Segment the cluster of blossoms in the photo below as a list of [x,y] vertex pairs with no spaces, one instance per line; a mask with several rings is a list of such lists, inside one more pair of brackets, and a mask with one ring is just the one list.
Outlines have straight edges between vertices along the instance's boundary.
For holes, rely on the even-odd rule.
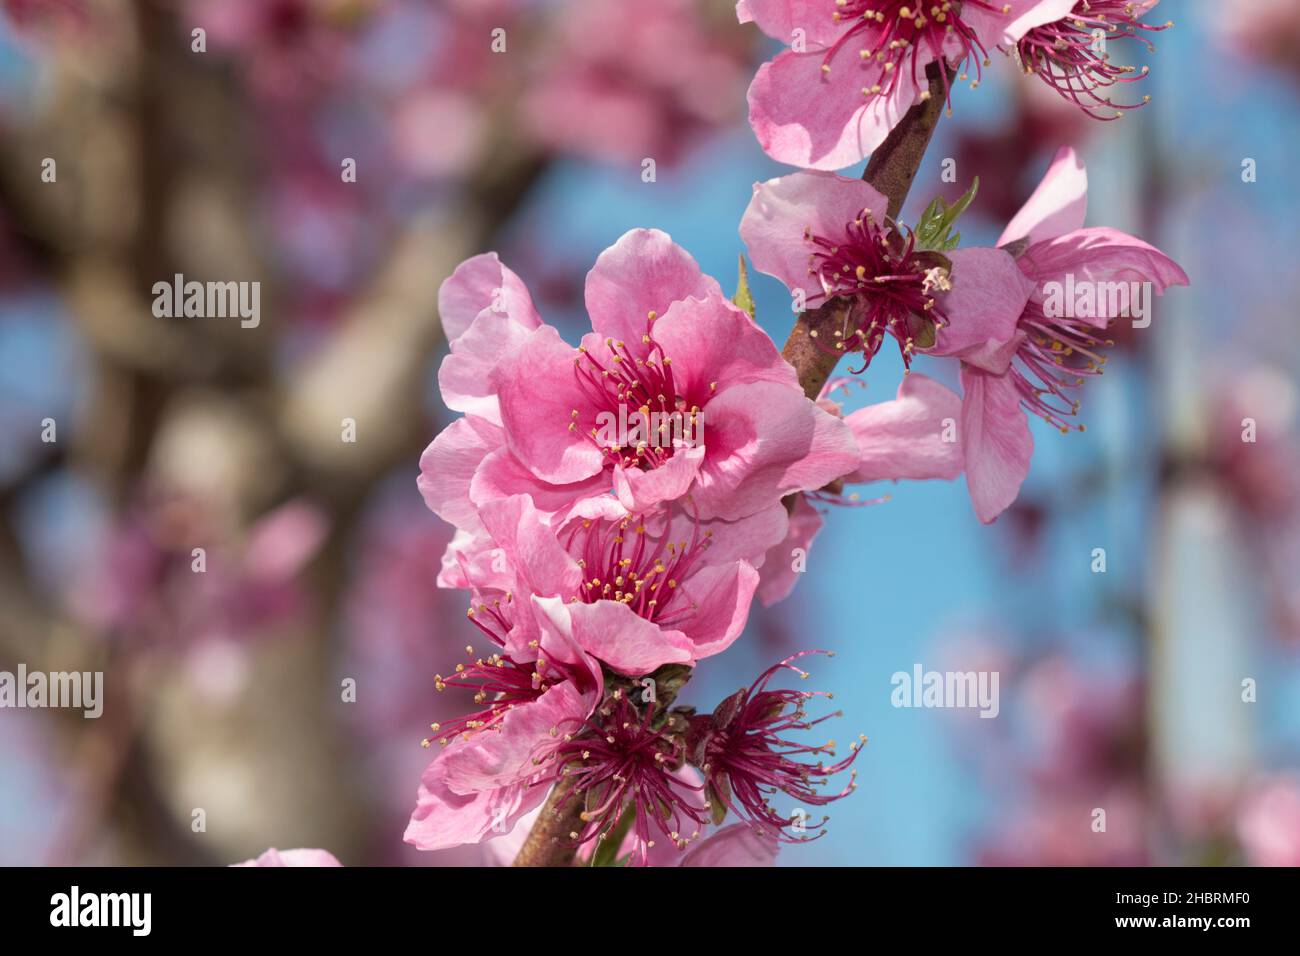
[[[958,446],[940,441],[940,422],[960,401],[940,385],[914,375],[897,398],[842,418],[832,403],[811,401],[767,335],[663,232],[635,229],[600,255],[586,280],[585,298],[593,329],[575,349],[540,319],[521,280],[489,253],[465,261],[440,289],[440,309],[451,347],[438,376],[445,403],[464,414],[435,438],[422,457],[419,487],[429,508],[458,529],[444,556],[439,584],[470,592],[469,619],[490,647],[437,680],[438,687],[473,688],[477,711],[434,726],[428,745],[440,751],[426,770],[406,840],[430,850],[506,835],[558,785],[551,810],[582,806],[570,839],[587,853],[614,832],[623,833],[634,861],[650,862],[654,848],[680,850],[732,811],[765,841],[810,838],[798,805],[827,803],[816,784],[853,762],[810,759],[831,752],[829,743],[805,747],[787,736],[818,724],[803,712],[813,694],[768,688],[778,672],[804,673],[787,659],[706,716],[673,704],[677,689],[696,663],[731,646],[745,626],[752,600],[778,601],[794,586],[790,543],[805,536],[807,496],[847,478],[954,477],[960,470]],[[703,441],[610,440],[597,425],[604,415],[673,410],[708,420]],[[727,844],[752,857],[754,838],[732,835]],[[772,806],[778,792],[795,802],[786,809]]]
[[[1013,502],[1028,471],[1033,446],[1026,411],[1065,432],[1084,426],[1071,424],[1079,409],[1078,388],[1103,369],[1110,325],[1132,313],[1132,287],[1146,284],[1157,294],[1188,281],[1181,267],[1155,247],[1115,229],[1085,226],[1087,173],[1071,148],[1060,149],[1040,185],[1004,230],[995,248],[924,249],[914,234],[886,217],[886,199],[868,184],[827,172],[805,171],[757,184],[740,228],[755,267],[782,280],[795,298],[810,303],[838,302],[838,327],[810,331],[822,349],[837,353],[860,353],[865,367],[880,348],[886,332],[896,340],[907,366],[917,354],[958,359],[963,395],[957,403],[936,392],[928,405],[942,409],[952,404],[962,454],[958,468],[963,470],[979,520],[990,523]],[[1063,289],[1078,289],[1078,301],[1057,302]],[[934,472],[891,477],[955,477]],[[933,392],[937,386],[927,381],[912,393]],[[856,480],[873,480],[884,476],[873,472]]]
[[996,48],[1096,119],[1112,119],[1148,100],[1119,104],[1109,98],[1113,88],[1144,77],[1147,69],[1113,63],[1106,46],[1110,40],[1131,40],[1150,49],[1152,45],[1145,35],[1173,25],[1142,22],[1158,0],[843,0],[737,0],[739,21],[755,23],[767,35],[792,47],[759,69],[749,91],[750,122],[763,149],[776,160],[810,169],[834,170],[860,161],[880,145],[913,104],[931,97],[926,67],[939,61],[938,78],[949,105],[952,79],[969,80],[976,87]]
[[[451,349],[438,374],[444,401],[462,414],[424,451],[419,486],[428,507],[458,529],[444,556],[439,584],[471,593],[470,620],[492,647],[436,684],[473,689],[478,711],[432,727],[440,752],[425,772],[406,840],[426,850],[476,842],[509,832],[554,791],[548,812],[578,811],[567,839],[587,853],[614,838],[635,862],[647,863],[656,844],[680,850],[731,811],[764,840],[807,839],[804,817],[771,805],[775,793],[812,806],[845,796],[852,784],[828,797],[819,786],[853,763],[800,760],[831,746],[804,747],[784,735],[815,726],[802,709],[812,694],[768,689],[772,676],[795,667],[789,658],[705,716],[672,704],[681,681],[699,661],[724,650],[742,633],[752,600],[780,601],[795,585],[790,555],[809,546],[822,521],[812,502],[839,501],[845,483],[955,477],[964,471],[978,518],[989,523],[1016,498],[1033,450],[1026,411],[1068,432],[1079,385],[1102,368],[1107,327],[1128,312],[1105,298],[1080,311],[1048,307],[1048,283],[1149,283],[1158,292],[1188,279],[1173,261],[1148,244],[1112,229],[1083,227],[1087,177],[1072,151],[1065,148],[994,248],[956,249],[946,230],[907,229],[887,217],[885,198],[863,181],[811,170],[759,184],[739,229],[756,267],[782,280],[798,300],[835,306],[832,323],[809,332],[833,355],[857,352],[865,368],[889,334],[909,365],[917,354],[958,360],[963,396],[918,373],[906,375],[895,399],[844,415],[828,389],[811,401],[769,338],[669,236],[653,230],[630,231],[597,259],[584,291],[592,329],[575,349],[539,318],[523,282],[491,253],[468,260],[443,284],[439,302]],[[633,411],[708,419],[707,441],[687,441],[650,428],[625,437],[598,426]]]
[[[1111,324],[1136,312],[1128,294],[1073,299],[1073,290],[1138,286],[1160,293],[1188,277],[1160,250],[1114,229],[1084,227],[1087,177],[1071,149],[1060,150],[1040,186],[991,248],[959,248],[951,227],[961,208],[937,203],[913,230],[890,217],[886,198],[869,184],[824,171],[863,158],[919,95],[925,66],[940,57],[954,71],[998,45],[1014,45],[1024,66],[1077,101],[1099,102],[1097,90],[1131,77],[1077,38],[1100,25],[1131,35],[1149,4],[966,1],[919,7],[883,0],[740,0],[739,13],[776,37],[800,30],[809,47],[782,55],[761,70],[749,94],[755,129],[771,155],[809,168],[756,186],[739,228],[755,267],[781,280],[812,321],[797,326],[833,358],[854,353],[864,371],[889,337],[897,343],[907,372],[895,398],[844,415],[831,382],[814,398],[754,319],[662,231],[632,230],[599,256],[586,279],[585,302],[592,328],[575,348],[541,319],[523,282],[491,253],[469,259],[441,286],[438,306],[451,349],[438,372],[443,400],[460,415],[424,451],[419,486],[427,506],[457,529],[443,557],[438,584],[470,593],[469,619],[489,645],[435,684],[472,691],[475,711],[431,726],[438,753],[425,771],[405,840],[424,850],[495,841],[497,857],[530,846],[534,823],[579,859],[656,864],[769,860],[779,842],[812,839],[823,831],[805,810],[845,797],[855,785],[827,786],[856,760],[858,744],[836,761],[833,743],[807,745],[792,737],[822,723],[804,709],[817,694],[770,686],[778,674],[806,674],[789,656],[705,715],[675,702],[693,667],[738,640],[755,597],[767,605],[786,597],[821,521],[817,503],[846,503],[845,484],[966,477],[976,515],[990,523],[1016,498],[1033,453],[1027,413],[1069,433],[1081,384],[1101,370]],[[963,395],[910,369],[917,356],[954,359]],[[741,823],[705,838],[732,813]]]

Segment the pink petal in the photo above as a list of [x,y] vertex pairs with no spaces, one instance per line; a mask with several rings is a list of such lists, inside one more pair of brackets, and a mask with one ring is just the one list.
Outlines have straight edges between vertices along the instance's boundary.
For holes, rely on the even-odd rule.
[[538,478],[519,461],[508,448],[499,447],[485,456],[473,475],[468,494],[470,501],[477,505],[518,494],[527,494],[539,511],[549,515],[564,515],[579,502],[590,498],[610,495],[611,485],[608,476],[603,472],[583,481],[563,484],[550,483]]
[[1005,228],[996,245],[1003,246],[1023,238],[1034,244],[1080,228],[1084,225],[1087,200],[1087,175],[1083,164],[1071,148],[1062,146],[1057,152],[1043,179],[1030,197]]
[[[670,608],[669,618],[692,642],[691,660],[696,661],[722,652],[742,634],[759,580],[758,572],[745,561],[737,561],[719,565],[709,565],[697,568],[677,588],[684,593],[675,598]],[[679,617],[679,603],[685,597],[688,610],[685,617]]]
[[654,336],[672,363],[675,385],[688,405],[704,406],[711,397],[733,384],[761,381],[797,386],[797,373],[782,357],[769,336],[743,311],[719,295],[707,299],[691,298],[677,301],[654,325]]
[[417,486],[428,508],[436,514],[456,527],[471,531],[481,526],[477,512],[469,497],[471,483],[478,467],[490,450],[500,446],[504,437],[501,429],[482,419],[470,417],[458,419],[442,430],[422,453]]
[[1071,13],[1078,0],[1000,0],[993,6],[1010,8],[1005,14],[1000,10],[987,10],[971,5],[962,8],[961,19],[973,30],[983,46],[991,52],[995,46],[1011,46],[1033,27],[1058,20]]
[[820,279],[809,274],[809,256],[814,247],[806,237],[806,233],[837,241],[845,237],[847,224],[859,218],[863,209],[869,209],[876,221],[882,221],[887,211],[887,200],[875,189],[858,178],[849,178],[826,172],[805,171],[755,184],[751,200],[741,220],[740,233],[755,268],[782,281],[791,292],[801,288],[808,299],[822,292]]
[[[1045,295],[1043,285],[1050,281],[1065,283],[1067,274],[1072,276],[1077,289],[1084,283],[1151,282],[1155,293],[1162,294],[1169,286],[1190,284],[1187,275],[1178,264],[1153,246],[1118,230],[1100,227],[1076,230],[1028,247],[1019,261],[1020,269],[1037,280],[1036,298],[1041,300]],[[1107,308],[1108,295],[1097,289],[1096,325],[1103,327],[1121,311]]]
[[439,387],[444,403],[453,410],[480,416],[499,425],[500,419],[497,397],[489,385],[489,374],[500,358],[525,342],[533,326],[524,326],[508,315],[487,309],[477,316],[464,334],[451,342],[449,354],[443,359],[438,372]]
[[585,301],[594,332],[638,347],[647,328],[648,312],[664,315],[673,302],[693,296],[702,298],[723,293],[716,280],[704,275],[695,260],[665,233],[655,229],[635,229],[627,232],[613,245],[601,253],[586,278]]
[[484,841],[483,845],[483,858],[485,866],[500,867],[511,866],[526,842],[534,825],[541,813],[540,805],[519,818],[507,833]]
[[488,533],[505,554],[529,593],[545,597],[560,595],[566,597],[575,592],[581,584],[582,573],[577,564],[561,546],[554,529],[544,523],[541,515],[526,495],[517,495],[509,498],[485,503],[480,509],[481,519]]
[[[1008,14],[1001,17],[1002,37],[994,42],[1011,44],[1017,41],[1034,28],[1066,18],[1073,12],[1078,0],[1009,0],[1012,7]],[[998,15],[978,11],[983,16],[990,17]],[[967,12],[963,10],[963,19],[968,19]],[[979,8],[972,8],[970,12],[975,12]]]
[[619,501],[628,511],[637,512],[646,511],[664,502],[674,501],[682,497],[692,485],[704,459],[705,451],[703,445],[687,448],[678,448],[667,462],[653,469],[643,470],[636,468],[626,469],[616,464],[613,475],[614,490]]
[[793,568],[796,549],[801,550],[805,560],[810,551],[812,542],[823,525],[822,517],[803,494],[796,496],[795,503],[788,520],[788,532],[785,538],[768,551],[760,569],[760,580],[757,596],[763,606],[768,607],[784,599],[793,591],[800,573]]
[[766,35],[787,45],[793,42],[795,29],[802,29],[809,49],[832,45],[845,29],[844,23],[833,18],[839,8],[835,0],[738,0],[736,8],[739,23],[754,22]]
[[620,673],[634,676],[648,674],[666,663],[687,663],[693,660],[694,645],[680,631],[663,629],[639,616],[624,604],[610,600],[600,600],[590,604],[581,603],[551,604],[546,607],[552,623],[561,631],[567,631],[584,651]]
[[595,420],[596,411],[577,383],[573,365],[579,352],[562,341],[554,327],[544,326],[531,333],[526,341],[500,361],[489,376],[490,385],[497,392],[508,445],[519,461],[535,475],[548,482],[563,484],[581,481],[597,474],[603,469],[603,455],[594,445],[570,427],[572,411],[579,411],[578,421]]
[[422,850],[437,850],[481,841],[495,835],[494,825],[502,832],[509,829],[519,818],[542,803],[550,787],[525,783],[471,794],[460,794],[450,790],[443,777],[444,770],[441,760],[445,752],[434,759],[422,776],[416,805],[403,836],[404,841]]
[[538,597],[534,595],[529,598],[527,606],[539,637],[540,653],[547,661],[562,665],[567,671],[572,682],[585,694],[591,698],[593,707],[602,697],[604,685],[603,671],[600,662],[586,652],[574,637],[571,620],[565,611],[566,600],[559,597]]
[[256,858],[232,865],[232,867],[325,867],[329,868],[342,867],[341,863],[330,853],[322,849],[309,849],[303,848],[280,851],[273,847],[268,849]]
[[441,561],[441,569],[436,582],[439,587],[455,589],[483,589],[512,590],[515,586],[515,579],[504,551],[481,528],[473,533],[458,528],[444,551]]
[[707,424],[705,443],[706,455],[693,496],[701,517],[734,520],[767,508],[792,491],[817,489],[856,468],[861,454],[846,425],[810,401],[798,390],[763,381],[733,387],[715,397],[705,409]]
[[[846,419],[862,453],[861,465],[845,478],[846,483],[906,479],[953,479],[961,473],[963,456],[958,428],[961,417],[962,401],[954,392],[929,377],[913,372],[901,382],[895,400],[872,405],[851,413]],[[949,419],[956,441],[942,441]]]
[[439,315],[445,337],[452,343],[463,335],[474,320],[483,310],[497,307],[515,322],[527,328],[536,328],[541,322],[526,287],[516,274],[501,264],[495,251],[473,257],[462,262],[439,289]]
[[1005,372],[1021,340],[1016,328],[1034,286],[1006,251],[988,248],[955,249],[948,254],[952,267],[950,278],[952,289],[941,295],[940,301],[949,321],[938,329],[935,345],[926,354],[957,357],[965,362],[994,373]]
[[[709,546],[701,559],[708,565],[721,565],[743,560],[759,568],[769,548],[785,539],[789,518],[783,503],[777,502],[753,514],[734,521],[714,520],[700,522],[699,532],[708,537]],[[690,540],[695,532],[695,518],[687,509],[674,514],[668,529],[668,539],[675,541]]]
[[469,794],[518,784],[536,772],[537,762],[558,744],[560,737],[579,730],[598,702],[593,697],[580,692],[573,683],[566,681],[548,688],[536,701],[517,706],[507,712],[496,730],[473,734],[469,740],[450,744],[440,755],[443,766],[440,779],[452,793]]
[[968,488],[976,514],[983,523],[990,523],[1013,502],[1028,471],[1033,449],[1033,443],[1026,416],[1020,406],[1020,397],[1011,376],[991,374],[963,364],[961,374],[964,393],[961,428]]
[[759,867],[774,866],[780,844],[773,838],[764,836],[747,823],[736,823],[723,828],[700,842],[686,852],[679,864],[684,867]]
[[[859,162],[880,145],[913,103],[919,90],[908,69],[899,75],[897,85],[890,95],[863,96],[855,51],[847,48],[832,66],[828,77],[821,70],[824,55],[820,52],[796,53],[787,50],[760,67],[748,92],[750,123],[763,149],[773,159],[806,169],[836,170]],[[923,63],[918,62],[918,76],[924,76]]]

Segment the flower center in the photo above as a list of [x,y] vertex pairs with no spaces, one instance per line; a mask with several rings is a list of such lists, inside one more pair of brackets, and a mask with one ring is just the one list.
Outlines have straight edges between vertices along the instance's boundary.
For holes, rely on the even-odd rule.
[[640,515],[616,521],[587,519],[574,527],[565,546],[583,570],[584,579],[571,601],[591,604],[600,600],[615,600],[627,605],[639,616],[665,627],[670,627],[691,609],[679,589],[711,543],[711,531],[701,532],[696,520],[690,541],[668,541],[668,528],[657,536],[650,533]]
[[[822,791],[829,778],[851,768],[867,739],[863,735],[850,744],[848,756],[828,765],[825,758],[835,756],[836,743],[803,744],[787,735],[811,730],[826,720],[842,716],[840,711],[809,719],[803,705],[814,698],[831,696],[828,692],[769,689],[768,684],[775,675],[787,669],[805,679],[810,675],[792,663],[798,658],[821,651],[804,651],[787,658],[763,672],[750,688],[740,690],[719,705],[711,716],[694,718],[688,739],[712,792],[720,795],[728,809],[778,840],[799,842],[819,836],[826,817],[818,823],[803,817],[809,836],[793,837],[783,832],[801,818],[781,815],[773,807],[770,798],[779,790],[802,804],[823,806],[845,797],[856,789],[856,770],[852,771],[848,783],[835,793]],[[801,757],[817,758],[817,764],[804,762]]]
[[883,226],[874,222],[870,211],[865,209],[846,228],[846,238],[836,242],[806,231],[804,239],[812,245],[808,272],[818,278],[824,291],[812,298],[828,300],[841,296],[851,302],[829,340],[815,329],[810,333],[822,350],[838,353],[860,350],[864,356],[863,371],[880,348],[886,331],[896,338],[905,366],[909,369],[913,351],[933,343],[935,328],[948,322],[944,311],[936,305],[934,292],[949,289],[949,261],[940,253],[918,249],[913,232],[886,219]]
[[582,830],[570,835],[579,844],[596,837],[609,838],[617,821],[628,811],[632,814],[632,832],[638,837],[638,862],[646,863],[646,851],[655,845],[655,829],[680,850],[699,835],[700,829],[709,821],[704,810],[686,801],[686,792],[701,789],[674,778],[670,772],[683,758],[681,741],[657,728],[655,704],[651,704],[640,714],[621,690],[615,690],[589,718],[584,733],[569,736],[555,751],[561,772],[571,783],[571,791],[559,805],[570,799],[583,799]]
[[1139,5],[1129,0],[1079,0],[1070,16],[1032,29],[1017,42],[1016,50],[1025,73],[1038,75],[1045,83],[1098,119],[1116,119],[1122,114],[1100,115],[1097,111],[1102,105],[1117,110],[1133,109],[1149,101],[1149,95],[1136,104],[1117,104],[1098,94],[1097,90],[1142,79],[1149,68],[1113,64],[1106,50],[1108,40],[1126,38],[1141,42],[1150,52],[1155,46],[1137,31],[1161,31],[1173,25],[1171,20],[1159,26],[1141,23]]
[[[1010,7],[981,0],[946,1],[926,4],[917,0],[836,0],[839,9],[831,16],[849,26],[826,53],[822,66],[823,75],[830,74],[832,61],[845,46],[857,44],[864,77],[862,92],[868,99],[893,93],[903,72],[908,72],[915,83],[923,88],[922,100],[930,97],[923,77],[917,73],[922,52],[962,67],[976,53],[977,86],[982,67],[989,64],[987,53],[973,30],[961,18],[963,6],[971,6],[1005,15]],[[947,70],[940,70],[947,102],[951,100]],[[968,78],[963,71],[959,79]]]
[[[640,349],[634,350],[621,340],[606,339],[604,361],[581,345],[574,369],[579,385],[599,413],[582,434],[605,455],[607,465],[649,470],[664,464],[679,446],[693,444],[702,426],[700,404],[691,404],[680,394],[673,375],[672,362],[651,332],[657,313],[650,311]],[[576,432],[582,429],[580,412],[574,408],[569,429]]]

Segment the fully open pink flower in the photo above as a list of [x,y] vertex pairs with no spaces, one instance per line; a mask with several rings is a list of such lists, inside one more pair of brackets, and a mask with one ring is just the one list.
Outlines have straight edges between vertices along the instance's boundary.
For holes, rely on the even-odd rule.
[[1034,22],[1036,9],[1053,5],[1054,0],[965,0],[961,3],[918,3],[911,0],[739,0],[736,11],[741,22],[755,22],[765,34],[792,47],[761,67],[749,90],[750,122],[763,149],[776,160],[809,169],[834,170],[858,162],[879,146],[915,101],[929,96],[925,67],[940,57],[963,73],[973,59],[977,77],[994,47],[1014,42]]
[[[1083,227],[1086,205],[1086,173],[1071,148],[1060,149],[1042,182],[1001,235],[998,250],[968,250],[986,260],[1014,251],[1017,266],[1034,290],[1010,324],[1004,311],[966,310],[962,321],[941,326],[930,354],[956,356],[962,360],[963,407],[961,427],[967,482],[979,520],[990,523],[1014,500],[1027,473],[1033,447],[1025,412],[1032,412],[1063,432],[1084,427],[1067,423],[1080,407],[1073,393],[1090,376],[1100,374],[1106,361],[1099,351],[1111,343],[1105,332],[1114,321],[1132,314],[1149,289],[1161,295],[1168,286],[1189,284],[1183,269],[1156,248],[1116,229]],[[949,303],[969,292],[955,275]]]
[[[582,501],[614,493],[628,511],[640,512],[688,496],[700,518],[734,520],[758,513],[792,492],[820,487],[853,467],[859,455],[848,428],[803,396],[796,374],[753,320],[724,297],[717,283],[662,231],[634,229],[601,255],[586,279],[586,304],[594,327],[577,350],[563,342],[554,328],[540,324],[518,279],[492,259],[472,259],[445,282],[440,299],[451,308],[452,351],[439,376],[448,404],[469,413],[434,439],[422,458],[421,491],[432,510],[467,532],[479,529],[478,509],[487,502],[514,494],[528,494],[543,513],[563,514]],[[622,424],[639,418],[653,427],[625,430]],[[683,440],[677,429],[694,433]]]
[[740,521],[701,520],[679,509],[632,515],[612,498],[590,500],[553,528],[527,496],[519,495],[483,505],[481,512],[487,534],[450,545],[478,604],[471,613],[477,625],[511,654],[520,654],[537,636],[537,620],[515,608],[516,595],[535,595],[557,599],[544,605],[550,625],[561,630],[586,652],[619,673],[642,676],[667,663],[692,663],[726,649],[743,631],[765,551],[786,534],[786,510],[778,503]]
[[[906,366],[915,353],[934,341],[936,329],[973,330],[1013,328],[1031,288],[1009,254],[1000,250],[960,249],[942,254],[920,248],[911,232],[886,218],[887,200],[868,183],[826,172],[806,171],[756,184],[739,229],[756,268],[781,280],[808,308],[838,298],[849,305],[839,328],[817,332],[818,347],[833,354],[862,353],[864,369],[879,349],[887,332],[896,340]],[[974,349],[983,343],[967,335],[961,344]]]

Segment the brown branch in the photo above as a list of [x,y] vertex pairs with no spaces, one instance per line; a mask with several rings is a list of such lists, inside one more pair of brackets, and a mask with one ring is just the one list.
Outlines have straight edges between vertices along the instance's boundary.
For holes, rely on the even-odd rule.
[[[930,96],[924,101],[913,105],[883,143],[872,155],[862,178],[887,198],[887,215],[892,219],[898,217],[944,106],[944,85],[937,63],[931,63],[927,69]],[[816,337],[832,342],[834,329],[842,322],[849,305],[847,300],[835,298],[815,309],[801,313],[781,353],[796,370],[807,397],[816,399],[842,354],[828,351],[817,344]]]
[[561,778],[548,797],[527,839],[521,848],[512,865],[518,867],[559,867],[572,865],[578,845],[571,835],[580,831],[583,825],[581,818],[584,802],[576,796],[572,797],[564,807],[559,806],[571,792],[573,784],[567,779]]

